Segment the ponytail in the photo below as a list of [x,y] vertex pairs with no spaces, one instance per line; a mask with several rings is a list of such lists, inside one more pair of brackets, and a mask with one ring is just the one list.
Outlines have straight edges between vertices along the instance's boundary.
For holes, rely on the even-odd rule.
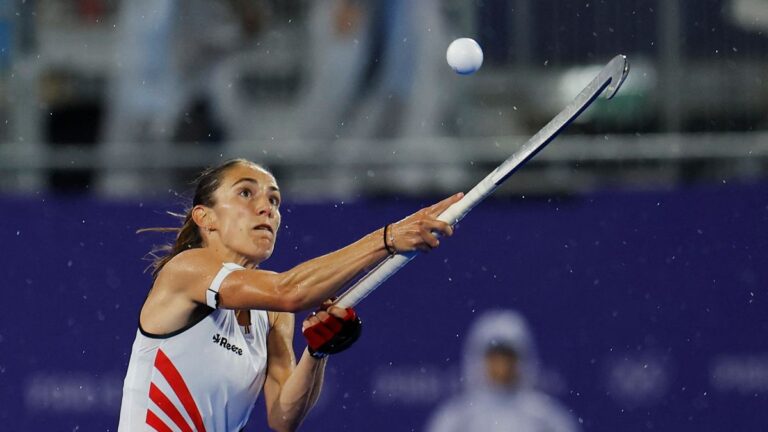
[[155,280],[163,266],[174,257],[185,250],[202,247],[203,241],[198,228],[191,216],[191,209],[189,209],[185,215],[169,212],[170,215],[177,217],[183,220],[182,226],[178,228],[156,227],[139,229],[135,233],[156,232],[162,233],[171,232],[176,232],[176,238],[173,243],[160,246],[153,249],[149,254],[152,260],[152,275]]

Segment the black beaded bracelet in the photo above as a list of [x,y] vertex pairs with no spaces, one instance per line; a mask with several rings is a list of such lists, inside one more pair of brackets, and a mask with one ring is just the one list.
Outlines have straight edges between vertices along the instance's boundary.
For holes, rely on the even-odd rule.
[[385,248],[390,255],[392,255],[396,254],[396,251],[393,246],[390,246],[387,241],[387,234],[390,224],[386,224],[384,228],[383,235],[383,239]]

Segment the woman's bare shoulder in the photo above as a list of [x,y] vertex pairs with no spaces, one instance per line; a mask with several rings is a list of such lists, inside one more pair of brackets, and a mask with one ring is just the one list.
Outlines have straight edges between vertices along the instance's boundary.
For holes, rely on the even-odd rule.
[[186,286],[188,281],[213,278],[220,268],[222,264],[220,259],[212,252],[205,248],[194,248],[179,253],[167,262],[158,275],[158,281],[169,279]]
[[199,248],[185,251],[171,258],[163,267],[158,274],[151,291],[142,309],[140,319],[142,327],[153,333],[164,334],[172,332],[185,326],[192,318],[198,307],[206,302],[205,292],[221,265],[210,251]]

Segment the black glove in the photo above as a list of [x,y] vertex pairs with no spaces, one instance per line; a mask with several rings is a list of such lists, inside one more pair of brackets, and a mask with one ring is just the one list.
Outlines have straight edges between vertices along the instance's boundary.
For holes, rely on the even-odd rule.
[[359,337],[362,329],[362,323],[360,319],[353,308],[347,308],[344,318],[339,318],[331,314],[317,323],[306,328],[303,333],[308,343],[308,348],[311,355],[316,358],[323,358],[330,354],[335,354],[345,350],[351,346]]

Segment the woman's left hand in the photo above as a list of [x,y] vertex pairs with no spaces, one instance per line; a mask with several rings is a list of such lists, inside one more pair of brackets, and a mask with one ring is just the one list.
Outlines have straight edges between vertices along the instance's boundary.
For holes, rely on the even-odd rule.
[[334,306],[331,300],[326,300],[321,306],[319,310],[311,314],[303,321],[302,332],[307,340],[310,354],[317,359],[346,350],[358,339],[361,332],[362,322],[352,307],[346,309]]

